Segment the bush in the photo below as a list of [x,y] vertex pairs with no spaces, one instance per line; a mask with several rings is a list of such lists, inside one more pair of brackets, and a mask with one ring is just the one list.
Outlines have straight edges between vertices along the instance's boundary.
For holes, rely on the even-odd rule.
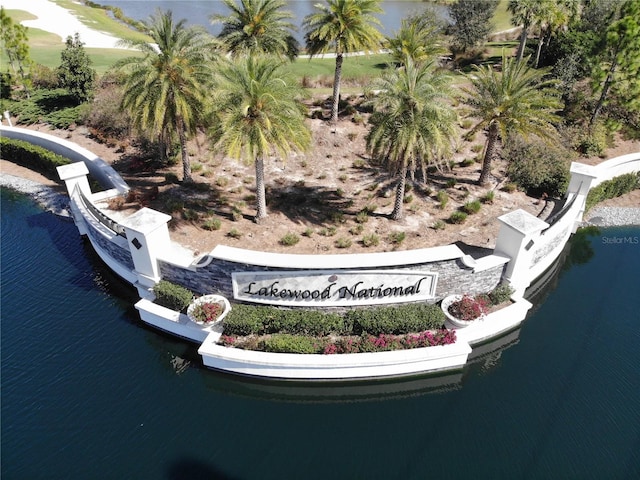
[[456,211],[451,214],[448,220],[450,224],[461,224],[465,222],[467,217],[467,213],[460,211]]
[[474,214],[478,212],[481,208],[481,203],[477,200],[474,201],[465,203],[462,207],[462,211],[463,211],[468,214]]
[[184,311],[193,300],[193,293],[184,287],[162,279],[159,283],[154,286],[153,291],[156,297],[155,303],[170,309],[178,311]]
[[603,182],[589,191],[586,201],[586,212],[596,204],[604,200],[617,197],[636,189],[640,188],[640,173],[628,173]]
[[396,231],[391,233],[388,238],[391,243],[395,245],[399,245],[405,240],[406,236],[405,232],[400,231]]
[[299,241],[300,239],[298,235],[294,233],[290,232],[286,234],[279,240],[280,244],[284,246],[291,246],[296,245]]
[[353,324],[353,333],[358,334],[365,332],[373,335],[386,334],[401,334],[443,328],[445,317],[441,309],[435,305],[421,304],[408,304],[399,306],[371,308],[351,310],[345,314],[346,324]]
[[282,353],[313,354],[322,353],[324,350],[324,342],[310,337],[285,334],[277,334],[263,340],[262,345],[265,352]]
[[608,134],[605,124],[598,122],[589,129],[581,128],[570,132],[573,147],[581,154],[584,156],[602,156],[608,145]]
[[371,234],[363,236],[362,241],[363,246],[366,247],[377,246],[379,243],[379,236],[374,233]]
[[503,283],[498,286],[492,291],[488,295],[489,298],[492,305],[498,305],[509,301],[511,296],[515,292],[512,286],[507,283]]
[[202,228],[205,230],[211,231],[218,230],[221,228],[221,220],[217,218],[213,218],[215,219],[208,219],[202,224]]
[[444,209],[445,208],[448,202],[449,198],[447,193],[443,190],[440,190],[437,195],[437,199],[439,203],[439,208]]
[[0,157],[25,167],[42,173],[48,176],[53,176],[57,177],[56,167],[72,163],[69,159],[54,153],[42,147],[20,140],[16,140],[5,137],[0,137]]
[[484,203],[489,204],[493,204],[493,203],[495,196],[495,191],[491,190],[484,193],[486,194],[482,196],[481,201]]
[[352,243],[352,240],[348,238],[343,237],[339,237],[335,242],[336,249],[337,248],[347,248],[351,247]]
[[570,177],[569,166],[572,155],[570,151],[561,147],[549,145],[540,141],[535,141],[531,143],[527,143],[519,137],[513,137],[503,151],[503,155],[509,162],[507,171],[509,178],[529,194],[538,196],[544,193],[553,197],[561,197],[566,191]]

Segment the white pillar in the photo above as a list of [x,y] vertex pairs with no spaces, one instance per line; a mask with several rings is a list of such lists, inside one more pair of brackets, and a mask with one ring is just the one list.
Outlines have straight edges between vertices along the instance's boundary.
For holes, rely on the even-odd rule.
[[60,179],[64,181],[70,198],[71,198],[76,187],[77,185],[85,195],[90,198],[91,192],[87,176],[89,173],[88,169],[84,162],[75,162],[73,163],[57,167],[56,168]]
[[74,194],[76,187],[89,199],[92,193],[90,187],[87,176],[89,173],[88,169],[84,162],[75,162],[73,163],[57,167],[56,168],[59,176],[65,183],[70,200],[70,208],[72,217],[80,235],[87,235],[88,232],[86,227],[84,218],[82,214],[79,210],[74,200]]
[[516,295],[521,296],[529,285],[531,281],[529,269],[531,265],[532,248],[542,231],[550,225],[522,209],[518,209],[497,218],[501,223],[494,253],[498,255],[504,255],[511,259],[507,265],[504,276],[516,291]]
[[567,192],[567,201],[570,201],[572,196],[576,197],[574,201],[579,203],[581,207],[576,218],[572,231],[574,234],[582,221],[586,205],[586,198],[589,192],[598,176],[594,166],[583,164],[576,162],[572,162],[570,169],[571,176]]
[[147,296],[142,293],[153,286],[161,279],[157,259],[160,253],[170,248],[171,244],[168,228],[168,223],[172,216],[147,208],[143,208],[121,222],[125,229],[127,239],[138,279],[137,287],[142,297]]

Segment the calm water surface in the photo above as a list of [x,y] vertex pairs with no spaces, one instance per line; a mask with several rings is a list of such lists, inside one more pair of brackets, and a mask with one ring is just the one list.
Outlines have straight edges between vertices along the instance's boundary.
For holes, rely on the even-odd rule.
[[[212,26],[208,18],[213,14],[229,15],[230,11],[222,1],[215,0],[101,0],[96,3],[119,7],[126,16],[139,20],[146,20],[159,8],[164,11],[171,10],[175,19],[186,19],[189,24],[205,26],[212,34],[218,34],[222,28],[218,25]],[[423,11],[429,4],[444,18],[448,18],[446,7],[430,4],[426,2],[398,1],[381,1],[381,7],[384,13],[378,16],[381,22],[381,31],[386,35],[393,35],[399,28],[402,19],[412,14]],[[302,21],[305,16],[315,11],[314,5],[322,2],[318,0],[289,0],[286,7],[295,17],[290,21],[299,29],[298,40],[303,41],[304,33],[301,27]]]
[[639,228],[609,229],[575,237],[565,256],[563,271],[533,299],[539,304],[518,332],[484,350],[489,351],[504,343],[506,347],[480,357],[460,374],[392,383],[373,383],[362,386],[279,384],[242,381],[201,368],[195,346],[162,335],[141,325],[132,304],[135,292],[110,274],[79,236],[73,224],[41,211],[23,196],[2,189],[1,324],[1,427],[2,479],[188,479],[209,478],[250,479],[422,479],[426,478],[533,479],[635,479],[640,477],[640,344],[638,280],[640,245],[627,241],[640,238]]

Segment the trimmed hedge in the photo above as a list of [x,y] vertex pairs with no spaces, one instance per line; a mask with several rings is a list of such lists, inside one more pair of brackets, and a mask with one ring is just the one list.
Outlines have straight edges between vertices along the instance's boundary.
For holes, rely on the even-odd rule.
[[314,354],[324,353],[324,342],[310,337],[297,335],[283,334],[275,334],[268,338],[264,339],[261,345],[264,351],[268,352],[279,353]]
[[163,280],[154,286],[153,291],[156,296],[155,303],[170,309],[178,311],[185,311],[193,299],[193,293],[189,290],[181,286],[167,281]]
[[54,153],[44,148],[25,141],[0,137],[0,153],[2,158],[30,169],[51,176],[57,176],[56,167],[72,163],[69,159]]
[[596,204],[607,199],[615,198],[639,188],[640,188],[640,172],[636,173],[624,174],[607,181],[605,181],[590,190],[587,196],[585,209],[587,211],[593,207]]
[[279,333],[297,335],[325,336],[330,334],[343,335],[358,335],[364,332],[374,335],[385,334],[401,334],[442,328],[446,319],[438,305],[412,304],[390,307],[381,307],[352,310],[343,315],[307,310],[288,310],[267,306],[252,306],[239,304],[235,306],[223,321],[225,335],[235,335],[240,336]]

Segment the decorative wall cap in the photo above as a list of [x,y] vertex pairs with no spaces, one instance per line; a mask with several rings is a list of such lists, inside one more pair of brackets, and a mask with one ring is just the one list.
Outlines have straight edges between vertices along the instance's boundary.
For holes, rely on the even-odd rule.
[[120,222],[125,227],[140,233],[143,234],[148,234],[155,230],[159,227],[166,224],[171,218],[171,216],[145,207]]
[[402,251],[356,254],[332,254],[324,255],[302,254],[289,254],[266,252],[243,249],[224,245],[218,245],[211,251],[210,255],[218,259],[243,264],[272,267],[310,269],[337,269],[383,267],[419,264],[462,258],[464,254],[460,248],[455,245],[449,245],[430,248]]
[[73,163],[56,167],[56,169],[61,180],[65,181],[74,178],[85,176],[89,174],[89,170],[84,162],[77,162]]
[[525,235],[530,235],[541,231],[550,225],[522,209],[518,209],[498,217],[498,219],[501,223]]

